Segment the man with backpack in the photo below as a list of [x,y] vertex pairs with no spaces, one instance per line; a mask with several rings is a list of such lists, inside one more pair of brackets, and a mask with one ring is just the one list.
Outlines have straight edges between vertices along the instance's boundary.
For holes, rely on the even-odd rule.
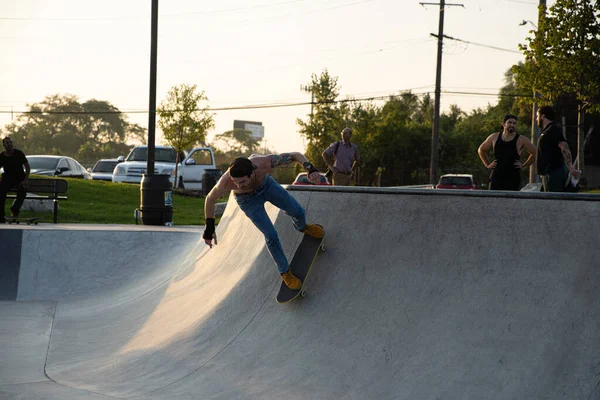
[[342,140],[331,144],[322,154],[324,160],[333,174],[333,185],[340,186],[349,186],[352,184],[355,168],[360,160],[360,155],[357,145],[350,141],[352,134],[352,129],[347,127],[342,130],[341,135]]

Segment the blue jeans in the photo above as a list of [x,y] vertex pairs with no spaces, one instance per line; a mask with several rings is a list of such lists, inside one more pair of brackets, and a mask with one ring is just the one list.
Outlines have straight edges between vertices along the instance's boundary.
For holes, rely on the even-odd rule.
[[246,194],[236,194],[235,197],[240,208],[263,234],[265,238],[267,247],[271,255],[277,266],[280,273],[286,272],[289,268],[289,264],[282,247],[276,230],[269,217],[264,207],[265,202],[269,202],[283,211],[292,218],[293,224],[296,230],[301,231],[306,227],[305,209],[277,182],[271,176],[267,174],[259,186],[254,193]]

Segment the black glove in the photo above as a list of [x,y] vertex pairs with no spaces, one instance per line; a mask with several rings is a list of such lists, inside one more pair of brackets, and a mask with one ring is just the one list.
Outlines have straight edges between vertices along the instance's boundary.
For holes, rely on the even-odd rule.
[[206,223],[205,230],[203,236],[204,240],[211,240],[213,239],[213,235],[215,232],[215,219],[213,218],[206,218]]
[[313,166],[310,162],[306,161],[308,162],[303,163],[304,168],[305,168],[309,175],[310,174],[314,172],[319,172],[319,170]]

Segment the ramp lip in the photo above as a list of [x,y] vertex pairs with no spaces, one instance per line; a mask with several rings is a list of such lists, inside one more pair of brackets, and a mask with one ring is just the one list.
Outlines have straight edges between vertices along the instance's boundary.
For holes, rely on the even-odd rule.
[[513,198],[533,200],[564,200],[587,201],[596,201],[600,202],[600,195],[596,194],[564,193],[524,192],[499,191],[477,190],[431,189],[401,188],[370,187],[364,186],[339,187],[333,186],[326,187],[322,186],[313,186],[304,185],[302,186],[288,185],[284,187],[289,191],[339,193],[360,193],[377,194],[400,195],[416,195],[439,196],[462,197],[499,198]]
[[0,230],[63,230],[83,232],[94,232],[98,231],[115,232],[139,232],[192,233],[197,234],[204,229],[204,225],[184,225],[167,227],[167,226],[142,225],[126,224],[91,224],[69,223],[63,224],[22,225],[7,225],[0,228]]

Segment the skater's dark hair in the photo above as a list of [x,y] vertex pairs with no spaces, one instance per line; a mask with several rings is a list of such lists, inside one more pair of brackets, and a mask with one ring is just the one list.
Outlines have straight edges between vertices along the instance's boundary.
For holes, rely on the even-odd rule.
[[552,106],[543,106],[539,108],[539,115],[545,115],[546,118],[551,121],[554,121],[555,116],[555,112]]
[[512,114],[506,114],[503,119],[503,123],[504,123],[509,120],[512,119],[517,120],[517,116],[516,116]]
[[229,168],[230,176],[235,178],[250,177],[252,173],[256,168],[248,158],[242,157],[238,157],[231,162]]

